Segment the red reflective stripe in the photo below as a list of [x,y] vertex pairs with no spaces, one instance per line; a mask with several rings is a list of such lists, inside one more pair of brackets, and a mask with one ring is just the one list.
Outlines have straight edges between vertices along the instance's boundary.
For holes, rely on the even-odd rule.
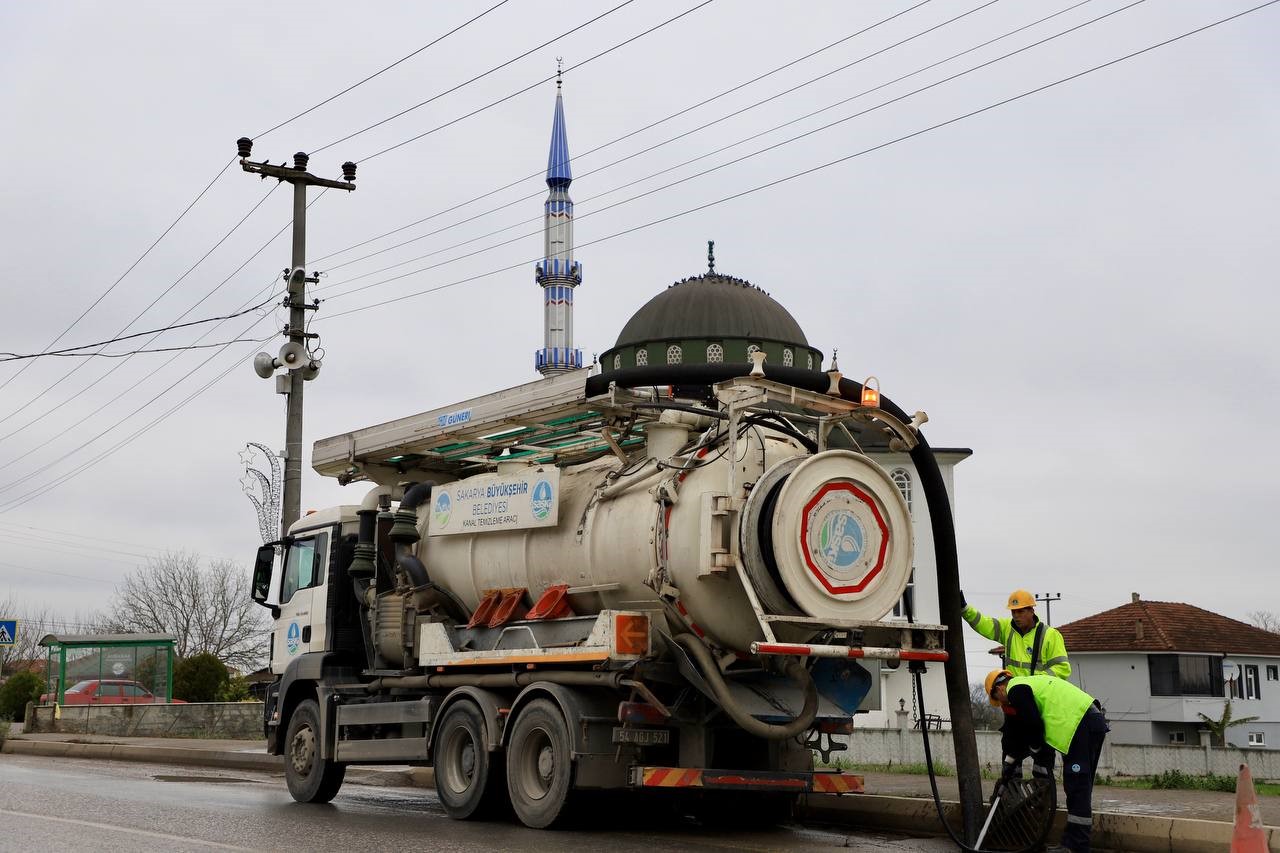
[[705,783],[712,786],[721,785],[750,786],[788,788],[803,788],[808,787],[806,780],[795,778],[757,777],[737,775],[722,775],[705,777]]
[[900,653],[900,659],[905,660],[937,661],[942,662],[946,662],[949,658],[949,654],[945,651],[915,651],[905,650]]
[[807,655],[811,654],[811,647],[807,645],[774,643],[761,643],[757,645],[758,654],[795,655]]

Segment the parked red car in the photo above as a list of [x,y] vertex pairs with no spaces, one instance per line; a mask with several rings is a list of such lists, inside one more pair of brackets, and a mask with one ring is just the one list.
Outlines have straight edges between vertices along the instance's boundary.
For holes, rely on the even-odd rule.
[[[66,689],[63,705],[94,704],[139,704],[164,703],[164,699],[153,694],[138,682],[129,680],[83,680]],[[48,704],[57,700],[57,693],[40,695],[40,704]],[[181,700],[174,700],[174,704],[186,704]]]

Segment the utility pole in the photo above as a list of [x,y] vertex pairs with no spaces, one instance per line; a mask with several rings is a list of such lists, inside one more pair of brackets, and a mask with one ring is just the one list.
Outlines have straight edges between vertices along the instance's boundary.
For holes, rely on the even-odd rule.
[[1059,601],[1062,597],[1060,593],[1055,593],[1051,595],[1047,593],[1042,595],[1034,595],[1036,601],[1045,603],[1045,621],[1048,626],[1052,627],[1051,614],[1051,606],[1052,602]]
[[276,358],[261,352],[254,360],[255,371],[263,378],[270,378],[276,368],[286,368],[286,373],[277,377],[277,392],[287,396],[285,459],[281,521],[281,539],[287,534],[289,526],[300,517],[304,381],[315,379],[321,363],[310,356],[307,340],[315,336],[304,331],[306,310],[316,310],[319,301],[307,304],[305,285],[319,280],[306,274],[306,190],[309,185],[353,191],[357,164],[349,161],[342,164],[343,181],[319,178],[307,172],[308,156],[304,151],[294,154],[294,167],[249,161],[253,140],[243,136],[236,142],[243,171],[292,183],[294,190],[291,269],[285,271],[289,293],[284,303],[289,308],[289,322],[283,333],[288,339]]

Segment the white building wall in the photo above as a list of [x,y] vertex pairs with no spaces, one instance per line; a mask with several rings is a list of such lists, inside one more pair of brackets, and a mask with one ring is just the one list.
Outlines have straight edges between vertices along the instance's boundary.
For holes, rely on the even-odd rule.
[[[872,456],[888,473],[901,468],[910,474],[912,487],[911,511],[915,540],[914,618],[918,623],[940,623],[940,617],[935,550],[930,516],[917,473],[907,454],[877,453]],[[905,664],[896,669],[880,668],[880,710],[858,715],[854,724],[859,727],[886,728],[896,726],[900,703],[909,712],[913,711],[912,679]],[[929,714],[949,719],[949,709],[943,664],[929,664],[922,680],[926,709]],[[953,517],[955,512],[954,468],[966,455],[938,453],[938,462],[950,500]]]
[[[1151,696],[1147,653],[1117,652],[1076,653],[1067,648],[1074,669],[1070,680],[1100,701],[1104,706],[1112,726],[1111,741],[1118,743],[1145,743],[1168,746],[1170,732],[1182,731],[1187,746],[1199,743],[1200,713],[1220,719],[1226,698],[1201,696]],[[1280,747],[1280,680],[1266,681],[1267,665],[1280,666],[1280,658],[1272,658],[1231,655],[1230,659],[1242,666],[1253,665],[1258,667],[1261,698],[1232,700],[1233,718],[1257,716],[1260,720],[1228,729],[1227,742],[1230,746],[1247,747],[1250,732],[1262,733],[1265,747]]]

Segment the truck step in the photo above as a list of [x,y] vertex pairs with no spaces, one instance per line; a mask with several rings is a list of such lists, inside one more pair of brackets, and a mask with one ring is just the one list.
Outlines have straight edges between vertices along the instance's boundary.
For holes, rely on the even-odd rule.
[[335,759],[342,763],[401,763],[409,761],[425,761],[430,758],[425,737],[358,740],[339,740],[336,745]]
[[337,705],[336,723],[339,727],[382,724],[422,723],[430,722],[432,715],[431,705],[425,701],[417,699],[405,701]]

